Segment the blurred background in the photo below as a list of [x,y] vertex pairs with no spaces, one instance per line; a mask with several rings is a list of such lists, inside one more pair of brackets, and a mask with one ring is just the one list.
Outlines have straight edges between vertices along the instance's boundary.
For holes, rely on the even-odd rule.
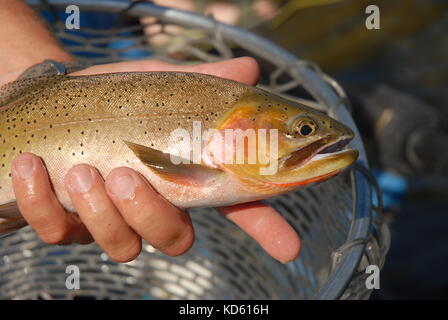
[[[373,292],[372,299],[410,299],[448,298],[448,172],[448,2],[435,0],[264,0],[218,1],[167,0],[153,2],[212,15],[217,20],[246,28],[267,38],[301,58],[315,62],[342,85],[347,92],[352,103],[352,112],[366,146],[370,162],[383,193],[384,208],[392,222],[392,245],[381,275],[381,290]],[[368,5],[377,5],[380,11],[380,29],[367,30],[365,23],[368,16],[365,11]]]
[[[352,114],[360,131],[369,156],[369,161],[383,193],[384,209],[391,222],[392,234],[392,245],[381,274],[381,290],[374,291],[372,299],[411,299],[448,298],[448,273],[444,271],[448,264],[448,29],[448,2],[442,0],[219,0],[159,0],[154,3],[211,15],[218,21],[240,26],[265,37],[301,58],[317,63],[323,71],[335,78],[347,92],[352,104]],[[368,16],[365,9],[370,5],[379,6],[380,28],[368,30],[365,23]],[[110,15],[91,17],[83,14],[81,24],[106,27],[114,22]],[[165,42],[163,38],[153,37],[153,45],[168,47],[174,57],[177,53],[175,42]],[[144,31],[150,34],[157,31],[149,27]],[[139,52],[135,51],[132,58],[138,58]],[[188,35],[192,38],[201,36],[193,33]],[[182,33],[182,29],[170,31]]]

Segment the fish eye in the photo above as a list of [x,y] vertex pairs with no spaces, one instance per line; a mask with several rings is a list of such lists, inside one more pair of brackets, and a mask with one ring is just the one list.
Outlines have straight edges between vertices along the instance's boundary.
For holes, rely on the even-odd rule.
[[294,129],[294,131],[295,133],[300,135],[303,137],[307,137],[311,135],[315,132],[316,128],[316,124],[314,121],[310,120],[300,120],[296,125]]

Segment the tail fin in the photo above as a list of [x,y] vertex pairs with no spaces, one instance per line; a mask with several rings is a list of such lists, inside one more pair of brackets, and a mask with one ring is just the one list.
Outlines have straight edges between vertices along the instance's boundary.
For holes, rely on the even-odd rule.
[[0,205],[0,236],[5,233],[11,232],[21,228],[27,225],[27,222],[23,218],[20,213],[17,203],[14,201]]

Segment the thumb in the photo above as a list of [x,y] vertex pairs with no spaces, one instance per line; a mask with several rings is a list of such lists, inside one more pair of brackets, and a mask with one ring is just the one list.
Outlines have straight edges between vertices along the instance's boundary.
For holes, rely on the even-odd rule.
[[223,61],[193,65],[177,65],[155,60],[147,60],[127,62],[123,62],[100,65],[93,66],[77,72],[72,73],[71,75],[87,75],[120,72],[164,71],[178,71],[202,73],[236,81],[251,85],[255,85],[257,82],[259,77],[260,71],[258,64],[255,59],[248,57],[242,57]]

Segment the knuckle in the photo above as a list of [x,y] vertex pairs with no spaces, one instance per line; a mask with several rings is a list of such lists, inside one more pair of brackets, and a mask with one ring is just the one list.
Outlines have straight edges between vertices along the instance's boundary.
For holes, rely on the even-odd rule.
[[149,231],[156,231],[159,225],[156,214],[153,213],[157,210],[154,203],[146,201],[152,197],[146,193],[139,193],[137,198],[127,203],[126,207],[120,210],[122,215],[130,226],[136,227],[141,226],[147,226],[151,229]]
[[122,238],[122,226],[119,227],[109,228],[105,228],[101,230],[97,228],[93,229],[91,229],[91,231],[95,238],[97,242],[98,242],[105,248],[113,248],[118,247],[118,245],[116,245],[121,243],[120,239]]
[[17,200],[21,200],[21,207],[27,210],[32,210],[43,205],[50,204],[51,200],[48,195],[44,194],[35,194],[29,195],[30,194],[23,196],[19,199]]
[[65,229],[58,229],[54,230],[49,230],[41,231],[39,232],[39,236],[43,242],[47,243],[48,244],[57,245],[64,244],[68,238],[69,234],[69,230]]
[[141,242],[138,238],[135,242],[130,245],[120,247],[113,250],[108,254],[113,261],[121,263],[129,262],[135,259],[140,254],[141,248]]
[[194,238],[192,228],[186,228],[175,232],[170,232],[165,234],[159,239],[157,247],[164,253],[171,256],[175,256],[180,255],[186,252],[191,246]]
[[143,210],[136,210],[137,208],[130,207],[122,213],[129,225],[133,226],[148,225],[154,225],[154,222],[153,215],[149,214],[144,214],[147,212]]

